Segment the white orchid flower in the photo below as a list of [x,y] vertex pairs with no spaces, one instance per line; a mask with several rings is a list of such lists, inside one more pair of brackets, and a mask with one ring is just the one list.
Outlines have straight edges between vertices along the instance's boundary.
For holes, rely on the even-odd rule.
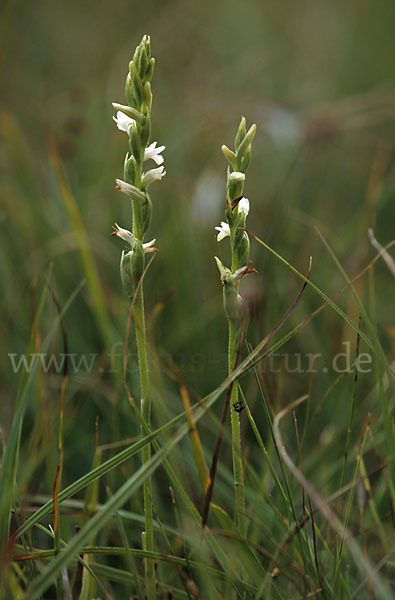
[[[136,239],[132,232],[121,227],[116,223],[113,227],[114,231],[112,233],[113,236],[116,236],[122,239],[128,243],[132,246],[134,246]],[[143,249],[144,253],[152,253],[159,251],[154,246],[156,242],[155,238],[150,241],[150,242],[142,244]],[[125,253],[123,250],[123,255],[133,254],[133,249]]]
[[246,218],[248,216],[250,208],[249,200],[247,198],[243,197],[242,197],[238,204],[238,207],[239,211],[243,212]]
[[135,120],[131,118],[122,112],[118,110],[117,115],[117,117],[113,116],[113,119],[117,125],[118,129],[127,133],[128,135],[130,129],[135,122]]
[[144,203],[146,199],[145,196],[137,187],[117,178],[116,181],[116,189],[122,192],[128,196],[137,200],[140,204]]
[[160,154],[165,150],[165,146],[161,146],[157,147],[157,142],[154,142],[148,146],[145,150],[144,157],[144,161],[151,159],[158,165],[161,165],[164,161],[164,157]]
[[157,180],[160,180],[165,176],[166,172],[163,166],[147,171],[143,176],[141,185],[144,188],[148,187],[151,183]]
[[122,239],[128,243],[132,246],[133,246],[135,242],[135,238],[132,232],[121,227],[116,223],[113,227],[114,231],[112,233],[113,236],[116,236]]
[[217,235],[217,241],[221,241],[223,239],[228,236],[230,236],[230,228],[228,223],[221,221],[221,222],[220,226],[216,226],[215,229],[219,232]]

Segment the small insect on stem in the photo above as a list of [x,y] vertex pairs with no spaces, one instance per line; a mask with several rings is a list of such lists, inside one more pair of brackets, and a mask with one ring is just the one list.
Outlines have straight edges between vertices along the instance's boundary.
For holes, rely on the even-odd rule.
[[237,402],[233,404],[233,407],[234,411],[240,414],[245,408],[245,405],[243,401],[237,401]]

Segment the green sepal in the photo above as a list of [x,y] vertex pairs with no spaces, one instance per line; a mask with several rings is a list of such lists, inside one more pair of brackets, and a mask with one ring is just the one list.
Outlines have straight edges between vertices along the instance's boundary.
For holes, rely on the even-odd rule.
[[129,72],[126,79],[125,90],[125,98],[128,105],[133,108],[140,110],[141,107],[137,100],[134,87],[133,84],[132,77]]
[[148,63],[144,79],[146,81],[150,81],[152,78],[154,70],[155,63],[155,59],[153,58],[151,58]]
[[237,166],[239,171],[245,173],[250,163],[251,159],[251,143],[254,137],[256,130],[256,125],[251,125],[251,126],[241,142],[236,152],[237,156]]
[[146,50],[144,46],[142,46],[140,50],[138,63],[138,69],[139,75],[142,81],[144,80],[146,71],[148,66],[148,58]]
[[133,89],[136,100],[138,104],[137,108],[140,109],[142,104],[143,96],[143,85],[138,72],[136,66],[132,60],[129,65],[130,73],[131,78],[133,83]]
[[257,125],[253,124],[248,131],[240,143],[237,149],[236,153],[238,158],[242,158],[248,150],[251,151],[251,144],[256,132],[256,126]]
[[152,94],[150,82],[147,81],[144,85],[143,92],[143,105],[146,109],[151,110],[152,100]]

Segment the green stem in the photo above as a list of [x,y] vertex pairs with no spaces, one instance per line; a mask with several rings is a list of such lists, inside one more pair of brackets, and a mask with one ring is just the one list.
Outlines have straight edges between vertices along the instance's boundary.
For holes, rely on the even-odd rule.
[[[146,338],[143,287],[141,283],[135,302],[134,312],[136,336],[139,362],[141,397],[141,413],[146,423],[150,426],[151,402],[146,343]],[[154,548],[152,496],[151,476],[144,481],[144,507],[145,531],[143,534],[143,549],[147,551],[153,552]],[[144,559],[146,590],[148,600],[156,600],[156,587],[154,563],[153,560]],[[142,449],[142,464],[145,465],[150,461],[151,453],[150,444],[146,444]],[[143,438],[145,434],[142,428],[141,434]]]
[[[245,507],[244,480],[241,447],[240,424],[240,415],[233,407],[238,401],[238,382],[235,382],[232,389],[230,401],[232,440],[232,451],[235,497],[235,513],[237,520],[237,525],[241,536],[246,537]],[[231,374],[236,366],[236,362],[240,343],[240,337],[241,329],[239,320],[229,320],[229,344],[228,349],[229,367],[229,374]]]

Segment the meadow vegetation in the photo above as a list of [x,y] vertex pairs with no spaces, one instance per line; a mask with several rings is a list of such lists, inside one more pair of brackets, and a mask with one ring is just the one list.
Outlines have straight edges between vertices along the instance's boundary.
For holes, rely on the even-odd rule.
[[[394,320],[395,79],[393,71],[395,6],[390,0],[377,3],[305,2],[148,2],[35,2],[4,1],[0,27],[2,95],[0,118],[1,188],[1,330],[0,599],[139,599],[392,600],[394,592]],[[136,44],[149,32],[156,64],[153,78],[152,137],[164,146],[166,177],[152,186],[152,220],[143,243],[155,238],[158,252],[149,252],[134,288],[125,294],[119,272],[120,253],[128,244],[110,236],[115,222],[132,229],[130,200],[113,188],[122,179],[127,140],[114,126],[112,101],[124,103],[124,83]],[[242,152],[253,152],[242,189],[230,189],[230,173],[247,171],[236,150],[251,131]],[[237,272],[234,292],[243,298],[243,311],[234,315],[223,289]],[[150,409],[141,404],[141,381],[149,391]],[[223,239],[225,213],[230,221],[231,246]],[[142,276],[144,280],[145,335],[142,339]],[[251,246],[236,249],[233,236],[238,235]],[[149,367],[141,379],[142,348]],[[222,155],[223,144],[236,153]],[[134,183],[144,192],[144,177]]]

